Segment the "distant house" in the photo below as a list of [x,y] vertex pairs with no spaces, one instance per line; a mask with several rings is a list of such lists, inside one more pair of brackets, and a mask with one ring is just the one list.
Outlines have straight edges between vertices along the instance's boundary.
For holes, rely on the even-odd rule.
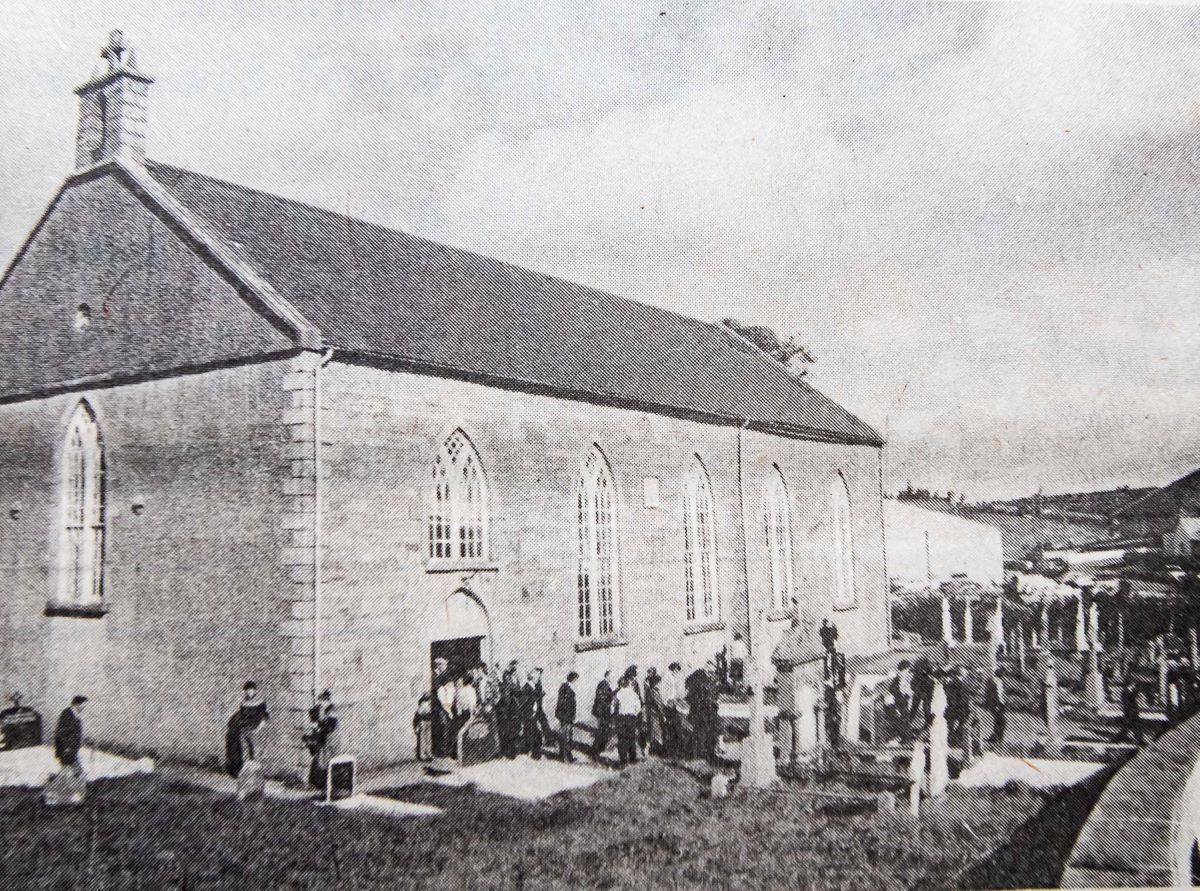
[[1200,558],[1200,517],[1192,517],[1184,516],[1178,518],[1175,527],[1164,533],[1162,537],[1164,555],[1170,557]]
[[884,501],[885,538],[889,579],[904,587],[920,587],[931,582],[936,585],[956,577],[964,577],[981,585],[1000,584],[1003,580],[1003,556],[1001,531],[992,526],[936,510],[927,510],[905,502],[889,499]]
[[1120,510],[1115,517],[1125,530],[1142,534],[1165,535],[1178,528],[1181,517],[1187,518],[1200,516],[1200,470],[1196,470],[1154,491]]

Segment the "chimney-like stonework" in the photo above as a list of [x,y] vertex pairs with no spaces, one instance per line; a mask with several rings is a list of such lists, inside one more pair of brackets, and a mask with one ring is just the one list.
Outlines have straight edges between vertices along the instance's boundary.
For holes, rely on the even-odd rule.
[[148,89],[154,80],[138,70],[135,55],[127,46],[122,32],[115,30],[109,35],[109,42],[100,55],[104,63],[95,70],[89,80],[74,90],[80,99],[79,120],[76,148],[76,169],[81,170],[102,162],[120,157],[140,164],[144,162],[146,151],[146,112]]

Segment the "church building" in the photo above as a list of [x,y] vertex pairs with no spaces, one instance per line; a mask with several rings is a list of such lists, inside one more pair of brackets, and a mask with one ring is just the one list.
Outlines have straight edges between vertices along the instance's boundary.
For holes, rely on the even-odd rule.
[[881,652],[888,642],[880,435],[727,328],[146,158],[148,77],[115,31],[95,74],[79,88],[76,164],[0,280],[0,687],[54,714],[74,693],[88,694],[87,734],[102,746],[190,759],[217,757],[244,680],[256,680],[272,711],[265,747],[272,770],[295,766],[304,714],[318,691],[330,687],[343,717],[343,746],[369,766],[413,757],[412,717],[436,658],[543,666],[550,695],[570,669],[578,670],[585,715],[598,677],[608,668],[699,665],[740,635],[763,654],[791,623],[836,622],[847,654]]

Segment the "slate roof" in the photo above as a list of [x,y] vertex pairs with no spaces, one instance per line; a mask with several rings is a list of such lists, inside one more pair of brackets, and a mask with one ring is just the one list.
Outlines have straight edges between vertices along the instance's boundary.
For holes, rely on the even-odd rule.
[[1172,521],[1181,515],[1194,515],[1200,511],[1200,470],[1196,470],[1178,479],[1125,506],[1115,514],[1119,517],[1146,518],[1166,518]]
[[156,162],[146,162],[150,175],[260,273],[267,282],[320,332],[325,344],[344,351],[561,395],[715,420],[748,421],[750,427],[788,435],[879,446],[883,440],[876,431],[786,370],[784,366],[721,327],[360,220]]

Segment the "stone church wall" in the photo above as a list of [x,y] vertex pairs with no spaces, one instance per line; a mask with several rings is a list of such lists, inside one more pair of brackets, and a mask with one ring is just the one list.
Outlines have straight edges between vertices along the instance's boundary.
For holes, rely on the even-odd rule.
[[[289,543],[282,525],[293,467],[284,450],[287,429],[282,422],[290,397],[281,384],[291,364],[281,360],[0,406],[0,692],[20,691],[52,721],[76,691],[92,697],[86,716],[86,734],[100,743],[191,758],[217,757],[222,753],[224,726],[246,679],[257,679],[270,703],[281,703],[288,669],[281,656],[281,618],[290,611],[288,570],[278,557]],[[47,617],[44,612],[57,580],[61,448],[67,419],[80,398],[86,398],[97,415],[104,444],[108,513],[104,589],[108,613],[102,618]],[[274,761],[284,757],[279,737],[294,738],[285,709],[276,708],[268,747]]]
[[[325,491],[322,526],[326,551],[321,623],[326,682],[344,706],[345,746],[381,763],[412,756],[412,713],[429,680],[429,649],[434,633],[446,634],[445,600],[458,589],[468,589],[487,611],[491,632],[484,656],[491,662],[520,658],[523,668],[545,667],[548,711],[568,669],[581,671],[582,711],[589,713],[592,688],[605,668],[657,665],[661,673],[674,658],[696,666],[747,624],[738,487],[738,430],[623,409],[505,391],[472,383],[345,364],[336,359],[324,372]],[[852,652],[878,651],[887,644],[878,449],[792,440],[749,431],[742,437],[751,584],[757,598],[769,587],[760,501],[765,475],[778,463],[787,483],[791,503],[796,592],[813,622],[828,615],[840,624],[843,647]],[[576,646],[574,483],[581,461],[595,443],[611,464],[618,496],[623,645],[594,649]],[[456,571],[434,571],[426,561],[430,471],[438,446],[460,427],[476,446],[488,478],[491,513],[491,565]],[[691,633],[684,620],[682,491],[685,476],[698,453],[709,472],[715,504],[721,624]],[[857,606],[836,612],[831,609],[832,565],[831,483],[840,469],[848,480],[853,504]],[[648,476],[659,479],[661,507],[645,507],[644,481]],[[769,623],[772,638],[788,624],[782,617]]]

